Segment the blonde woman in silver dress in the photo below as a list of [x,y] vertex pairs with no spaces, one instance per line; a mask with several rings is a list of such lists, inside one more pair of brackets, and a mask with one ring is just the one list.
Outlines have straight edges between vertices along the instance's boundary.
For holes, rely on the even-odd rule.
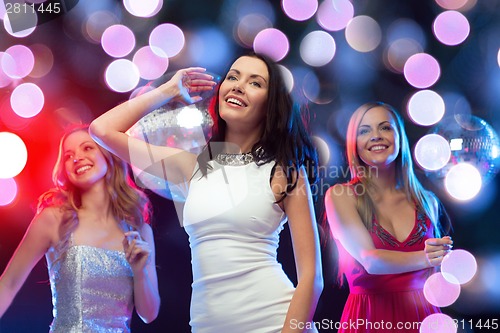
[[37,213],[0,279],[0,318],[4,314],[36,263],[45,255],[47,261],[52,293],[54,319],[50,328],[50,333],[113,332],[130,332],[130,322],[134,308],[143,321],[148,323],[154,320],[158,314],[160,302],[155,264],[154,242],[151,228],[148,223],[149,215],[149,199],[133,185],[128,175],[127,165],[119,159],[97,145],[88,134],[88,126],[77,126],[65,134],[60,143],[59,156],[53,172],[54,187],[40,197]]

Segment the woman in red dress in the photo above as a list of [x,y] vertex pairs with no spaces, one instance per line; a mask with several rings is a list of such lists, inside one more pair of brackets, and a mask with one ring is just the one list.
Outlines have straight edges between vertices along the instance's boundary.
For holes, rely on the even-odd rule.
[[439,221],[440,205],[435,195],[424,189],[414,174],[409,145],[401,117],[392,107],[384,103],[378,102],[363,105],[354,112],[348,125],[346,142],[351,181],[346,184],[338,184],[330,188],[326,195],[325,200],[328,221],[339,251],[340,276],[345,273],[350,291],[339,325],[339,332],[419,332],[419,325],[425,317],[441,310],[426,301],[423,292],[423,286],[426,280],[442,262],[443,258],[451,249],[452,241],[449,236],[441,237],[442,229]]

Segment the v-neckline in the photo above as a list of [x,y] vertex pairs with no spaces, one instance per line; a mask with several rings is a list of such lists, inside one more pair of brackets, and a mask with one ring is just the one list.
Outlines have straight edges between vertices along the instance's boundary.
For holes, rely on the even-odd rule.
[[414,232],[418,224],[418,211],[416,208],[414,211],[414,223],[413,227],[409,233],[405,238],[404,240],[400,241],[391,233],[379,223],[375,215],[373,217],[373,223],[374,223],[385,233],[389,236],[395,241],[399,244],[403,244],[407,242],[410,238],[410,237]]

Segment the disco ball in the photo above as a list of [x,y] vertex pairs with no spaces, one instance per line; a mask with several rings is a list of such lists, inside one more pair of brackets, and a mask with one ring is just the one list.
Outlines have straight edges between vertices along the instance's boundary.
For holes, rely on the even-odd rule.
[[[209,104],[216,90],[200,92],[202,100],[190,105],[185,105],[181,103],[168,103],[151,112],[140,120],[130,128],[127,132],[130,136],[144,141],[153,145],[177,148],[196,154],[200,152],[207,142],[210,131],[213,121],[208,111]],[[172,184],[167,184],[164,178],[157,177],[135,167],[132,167],[136,183],[140,186],[151,190],[161,196],[178,201],[183,201],[183,198],[173,190]],[[158,86],[162,83],[153,83],[153,86]],[[151,165],[159,162],[157,161],[152,161]]]
[[500,164],[500,147],[498,135],[490,125],[484,120],[478,117],[471,115],[456,114],[445,118],[437,125],[430,130],[430,134],[438,134],[448,141],[451,151],[451,155],[447,164],[441,169],[434,171],[426,170],[426,176],[431,180],[437,183],[441,183],[448,173],[451,168],[461,163],[466,163],[475,167],[481,176],[483,185],[491,181],[499,170]]

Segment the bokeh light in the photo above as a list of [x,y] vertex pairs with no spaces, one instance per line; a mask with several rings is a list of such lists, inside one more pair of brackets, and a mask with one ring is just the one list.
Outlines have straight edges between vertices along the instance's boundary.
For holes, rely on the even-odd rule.
[[101,43],[104,51],[109,55],[113,57],[118,58],[126,56],[134,49],[135,45],[135,38],[134,34],[131,29],[126,26],[120,24],[116,24],[106,29],[102,35],[101,39]]
[[314,31],[309,33],[305,36],[301,42],[300,47],[300,53],[302,60],[306,63],[311,66],[318,67],[323,66],[329,63],[333,58],[335,54],[336,50],[336,46],[334,38],[328,33],[323,31]]
[[336,86],[329,80],[329,75],[319,71],[316,73],[312,71],[308,71],[303,78],[302,83],[302,90],[305,97],[310,101],[316,104],[327,104],[331,102],[335,97],[336,90]]
[[457,326],[454,320],[449,316],[443,313],[435,313],[426,317],[421,323],[419,333],[457,333]]
[[427,88],[431,86],[436,83],[440,76],[441,70],[438,62],[435,58],[428,54],[424,53],[419,53],[410,57],[405,64],[404,69],[404,75],[409,84],[417,88]]
[[455,9],[459,9],[465,5],[467,4],[468,0],[435,0],[438,5],[445,9],[453,10]]
[[[437,272],[428,277],[424,285],[423,291],[425,297],[428,302],[436,306],[441,307],[445,307],[450,305],[454,303],[459,297],[461,288],[459,283],[455,280],[453,280],[453,276],[448,276],[446,279],[441,272]],[[448,281],[454,281],[453,283]]]
[[127,92],[132,90],[136,87],[140,80],[140,75],[139,70],[135,64],[131,61],[124,59],[119,59],[110,63],[106,69],[105,74],[105,81],[109,88],[117,92]]
[[297,21],[304,21],[312,17],[316,12],[318,8],[318,0],[282,0],[281,2],[284,13],[290,18]]
[[408,109],[408,113],[412,121],[417,124],[423,126],[429,126],[435,124],[441,120],[445,112],[445,104],[443,98],[437,93],[431,90],[423,90],[417,92],[410,97],[407,108]]
[[294,80],[292,72],[286,67],[280,64],[278,64],[278,66],[280,69],[281,74],[284,82],[287,88],[288,92],[290,92],[291,93],[294,87]]
[[287,36],[281,31],[277,29],[273,28],[269,28],[259,32],[256,36],[254,40],[253,48],[256,53],[260,53],[264,54],[268,56],[275,61],[280,61],[288,54],[289,50],[289,42]]
[[13,45],[6,50],[5,54],[11,57],[5,56],[2,59],[2,66],[4,73],[14,79],[18,79],[23,78],[29,75],[32,70],[34,66],[34,56],[31,50],[27,47],[23,45]]
[[263,15],[257,14],[250,14],[245,16],[239,21],[235,30],[235,39],[245,47],[252,47],[256,35],[262,30],[272,27],[272,23],[268,18]]
[[29,75],[31,77],[36,78],[40,78],[48,74],[51,70],[54,64],[54,57],[53,53],[50,48],[43,44],[34,44],[29,48],[32,50],[35,60],[33,69]]
[[445,187],[448,193],[454,198],[461,201],[469,200],[475,197],[481,189],[482,185],[482,180],[481,175],[477,169],[472,165],[468,163],[460,163],[450,168],[445,178]]
[[319,164],[322,165],[328,165],[330,158],[331,155],[329,147],[326,141],[322,138],[320,136],[314,135],[313,137],[312,135],[312,140],[318,152],[318,156]]
[[387,43],[390,44],[402,39],[410,39],[417,43],[421,47],[419,48],[425,49],[427,42],[426,36],[420,24],[413,20],[406,18],[402,18],[396,20],[389,25],[386,35]]
[[455,11],[447,11],[438,15],[434,22],[433,27],[433,31],[437,39],[442,43],[446,45],[452,46],[457,45],[463,42],[468,36],[470,32],[470,27],[469,23],[467,19],[464,15],[459,12]]
[[18,192],[18,189],[16,181],[12,178],[8,178],[6,179],[0,178],[0,206],[6,206],[12,203],[16,197]]
[[420,167],[431,172],[443,168],[449,161],[451,154],[450,146],[447,140],[438,134],[428,134],[419,139],[415,146],[414,153],[416,161]]
[[36,84],[32,83],[22,83],[15,88],[12,93],[10,99],[12,109],[15,113],[24,118],[28,118],[36,116],[42,109],[46,100],[42,91]]
[[82,27],[83,33],[86,38],[91,42],[96,44],[100,43],[103,34],[106,29],[111,26],[118,24],[119,20],[112,12],[108,11],[97,11],[90,14],[86,22]]
[[150,17],[156,15],[161,9],[163,5],[163,0],[123,0],[124,6],[129,13],[135,16],[140,17]]
[[423,51],[422,47],[415,40],[407,38],[399,39],[391,43],[387,49],[385,55],[384,59],[389,69],[394,71],[398,73],[402,73],[404,69],[404,66],[408,58],[415,54],[420,53]]
[[344,29],[347,25],[349,21],[353,18],[354,14],[354,8],[352,4],[349,0],[334,0],[330,1],[322,1],[317,11],[317,21],[320,26],[324,29],[330,31],[338,31]]
[[26,164],[27,160],[27,152],[26,145],[20,137],[13,133],[9,132],[0,132],[0,159],[3,163],[0,163],[0,178],[6,179],[15,177],[23,170]]
[[[13,79],[4,72],[2,64],[4,61],[8,63],[12,61],[12,57],[4,52],[0,52],[0,88],[5,87],[11,84],[13,80]],[[6,58],[5,60],[3,59]]]
[[154,51],[148,46],[146,46],[141,48],[135,53],[133,58],[133,62],[139,70],[140,75],[143,79],[150,80],[154,80],[158,78],[165,73],[167,69],[169,64],[169,60],[166,54],[164,54],[164,57],[157,56],[163,51],[159,50]]
[[149,44],[151,48],[156,53],[158,49],[163,51],[157,56],[163,56],[163,54],[167,54],[169,58],[177,55],[183,48],[185,43],[185,39],[183,31],[177,26],[169,23],[165,23],[157,26],[152,31],[149,37]]
[[381,29],[378,23],[373,18],[364,15],[360,15],[355,17],[350,21],[346,27],[345,33],[346,39],[349,45],[354,49],[360,52],[368,52],[372,51],[377,48],[380,43],[382,38],[382,34]]
[[[477,263],[475,257],[469,252],[465,250],[461,249],[454,250],[445,257],[442,263],[441,268],[443,275],[449,282],[454,283],[464,284],[470,281],[475,275],[477,271]],[[449,275],[453,277],[453,279],[448,279]]]

